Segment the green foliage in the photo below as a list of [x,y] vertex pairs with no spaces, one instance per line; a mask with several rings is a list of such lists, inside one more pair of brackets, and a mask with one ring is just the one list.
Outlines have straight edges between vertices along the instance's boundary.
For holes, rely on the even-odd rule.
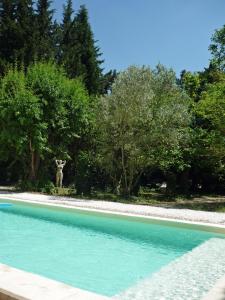
[[45,182],[47,183],[41,184],[41,190],[40,190],[42,193],[53,194],[55,193],[56,189],[53,183],[54,182],[49,181]]
[[110,87],[110,83],[114,75],[110,73],[103,77],[101,66],[102,60],[98,59],[101,55],[99,48],[95,45],[95,41],[88,18],[88,10],[82,5],[74,18],[73,15],[72,1],[68,0],[64,6],[63,21],[61,25],[53,21],[53,11],[51,8],[52,1],[48,0],[38,0],[34,7],[32,0],[0,0],[0,74],[5,74],[12,64],[25,70],[28,66],[36,61],[55,61],[64,67],[67,74],[70,78],[80,77],[84,83],[89,93],[95,95],[103,92]]
[[210,191],[220,190],[223,185],[224,171],[223,155],[224,149],[224,138],[221,134],[224,130],[224,106],[225,100],[224,91],[225,75],[215,64],[211,62],[208,68],[201,72],[196,73],[186,72],[182,72],[180,81],[181,85],[193,100],[191,110],[193,114],[193,119],[191,129],[191,144],[185,155],[185,161],[189,163],[190,166],[189,173],[186,179],[186,185],[191,186],[191,189],[197,191],[201,186],[201,190]]
[[54,157],[60,157],[67,160],[71,159],[70,148],[74,146],[82,135],[84,135],[85,131],[88,126],[88,108],[89,98],[82,84],[79,80],[71,80],[67,79],[62,70],[58,69],[55,65],[49,64],[38,64],[28,70],[27,77],[28,84],[35,94],[40,100],[43,112],[43,121],[47,123],[48,135],[49,154],[48,159],[53,162]]
[[64,51],[68,50],[67,47],[70,46],[71,43],[73,43],[71,33],[72,33],[73,19],[73,14],[74,12],[72,6],[72,0],[67,0],[66,6],[65,4],[63,7],[63,19],[61,27],[62,29],[62,49],[63,55],[65,55]]
[[[9,103],[3,102],[2,105],[2,116],[5,121],[4,128],[5,131],[8,131],[8,128],[6,128],[6,121],[10,129],[12,129],[12,133],[16,129],[18,135],[19,133],[20,140],[15,134],[12,142],[18,142],[18,149],[20,153],[23,149],[23,145],[21,142],[26,140],[29,136],[33,142],[32,144],[38,145],[43,139],[41,132],[42,131],[42,127],[45,128],[44,124],[39,128],[38,124],[41,117],[41,113],[39,104],[38,99],[34,96],[28,91],[24,90],[25,91],[19,91],[15,96],[11,97],[3,97]],[[21,139],[22,136],[20,134],[24,134],[24,138]]]
[[[101,127],[102,133],[100,147],[102,155],[102,164],[111,176],[115,189],[121,190],[123,194],[129,195],[138,183],[139,178],[147,167],[158,165],[161,168],[165,170],[174,165],[174,157],[182,150],[182,145],[188,138],[188,134],[187,129],[190,119],[188,111],[189,103],[188,98],[179,88],[176,84],[176,78],[174,73],[160,65],[153,71],[147,68],[130,67],[119,75],[112,87],[112,93],[103,97],[100,108],[101,116]],[[182,161],[182,157],[178,160]]]
[[[81,6],[78,12],[74,15],[72,0],[67,0],[64,6],[62,25],[53,20],[52,0],[1,0],[0,1],[0,74],[2,78],[0,84],[0,167],[2,171],[0,180],[20,181],[23,188],[52,193],[66,192],[53,189],[53,184],[55,169],[54,158],[66,159],[65,178],[66,185],[75,182],[77,193],[89,193],[96,189],[109,191],[112,185],[116,192],[127,195],[137,193],[139,185],[146,186],[150,181],[165,180],[176,189],[178,185],[181,191],[189,186],[193,190],[224,191],[225,181],[225,99],[225,25],[214,33],[210,47],[212,58],[209,66],[202,71],[193,73],[184,70],[176,81],[174,72],[159,65],[156,69],[131,67],[120,74],[112,70],[103,75],[101,67],[101,53],[95,42],[85,6]],[[98,94],[106,95],[99,99]]]
[[[14,71],[10,71],[3,79],[1,83],[0,103],[1,111],[0,113],[1,117],[0,128],[1,126],[1,133],[0,137],[1,145],[0,151],[2,152],[4,159],[15,158],[26,165],[28,163],[26,158],[29,152],[29,148],[31,148],[35,151],[41,152],[45,145],[46,141],[46,124],[40,122],[42,114],[38,98],[33,95],[31,91],[26,88],[26,82],[24,74],[22,72]],[[11,152],[7,152],[9,148]]]
[[201,92],[206,90],[209,84],[212,84],[225,81],[225,73],[218,68],[215,64],[211,63],[210,62],[209,67],[205,68],[204,71],[200,72],[199,73],[200,78]]
[[18,49],[16,49],[15,54],[17,62],[22,66],[27,67],[34,62],[36,49],[35,45],[36,41],[35,21],[34,23],[35,16],[33,8],[33,0],[19,0],[17,4],[16,10],[15,14],[16,14],[17,40],[18,38]]
[[225,71],[225,25],[220,29],[216,30],[213,36],[212,37],[212,43],[209,48],[212,54],[212,58],[211,62],[217,66],[220,70]]
[[209,124],[208,124],[211,129],[217,130],[221,132],[221,134],[225,135],[225,82],[221,82],[213,85],[209,85],[208,89],[202,95],[201,101],[200,101],[196,107],[197,114],[204,119],[208,121]]
[[101,81],[101,94],[106,94],[110,92],[111,92],[112,88],[112,84],[113,84],[118,74],[116,70],[110,70],[110,71],[103,75]]
[[200,77],[198,73],[194,73],[188,72],[184,70],[183,72],[182,70],[180,82],[182,87],[192,99],[196,101],[199,99],[200,83]]
[[198,119],[199,126],[196,130],[196,142],[195,146],[196,152],[195,168],[201,170],[202,175],[198,176],[203,179],[201,179],[206,189],[213,191],[215,189],[219,190],[225,184],[225,149],[225,82],[218,82],[220,83],[208,85],[208,89],[204,92],[202,94],[201,100],[195,105],[195,112]]
[[15,51],[18,47],[17,38],[17,28],[15,19],[16,1],[17,0],[1,0],[0,3],[0,74],[4,74],[7,68],[7,64],[9,63],[13,63],[14,62],[16,58]]
[[86,7],[81,5],[80,9],[75,17],[72,22],[72,12],[71,3],[72,2],[68,1],[67,6],[64,7],[64,15],[62,27],[61,50],[62,48],[60,60],[65,67],[70,78],[78,77],[82,78],[84,82],[86,87],[90,94],[98,94],[101,89],[101,70],[100,66],[102,62],[99,58],[100,54],[99,52],[99,48],[95,46],[95,43],[93,35],[88,19],[88,13]]
[[[89,99],[85,90],[82,84],[79,80],[69,80],[64,74],[62,70],[58,69],[55,65],[39,63],[29,67],[26,75],[21,71],[10,71],[3,79],[1,85],[0,109],[1,121],[0,125],[1,131],[0,137],[1,145],[0,150],[5,160],[10,159],[9,155],[13,156],[17,160],[24,164],[23,169],[30,169],[29,176],[30,180],[36,180],[38,175],[40,165],[42,165],[42,173],[50,169],[54,162],[55,157],[71,159],[70,148],[83,133],[88,125],[88,105]],[[45,164],[41,163],[45,160]]]
[[55,56],[54,41],[54,29],[55,29],[52,21],[53,15],[53,10],[51,9],[51,5],[52,1],[48,0],[38,0],[37,2],[36,17],[36,34],[36,55],[37,59],[46,60],[53,58]]

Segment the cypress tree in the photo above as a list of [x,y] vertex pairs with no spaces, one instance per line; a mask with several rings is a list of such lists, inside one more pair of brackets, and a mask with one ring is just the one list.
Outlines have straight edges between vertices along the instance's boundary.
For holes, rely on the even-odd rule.
[[72,4],[72,0],[67,0],[67,4],[63,6],[63,24],[62,26],[64,30],[65,31],[69,29],[72,23],[72,15],[74,11],[73,12]]
[[32,62],[34,61],[35,51],[35,33],[34,20],[33,1],[31,0],[19,0],[18,3],[16,10],[16,18],[17,24],[18,40],[19,48],[20,49],[16,50],[16,55],[19,63],[23,64],[26,67]]
[[15,18],[16,2],[16,0],[0,0],[0,73],[2,74],[6,71],[8,63],[12,63],[16,60],[15,49],[17,49],[18,48],[17,29]]
[[72,1],[68,0],[66,6],[64,6],[63,20],[62,24],[61,43],[60,50],[61,48],[61,56],[60,63],[64,65],[65,70],[70,78],[78,77],[82,78],[85,85],[90,94],[98,94],[102,89],[101,84],[102,70],[100,66],[102,62],[99,58],[100,54],[99,52],[99,48],[95,46],[95,43],[92,31],[88,19],[88,14],[87,10],[85,6],[81,6],[76,16],[72,18],[73,11],[72,6]]
[[54,52],[54,34],[55,32],[53,22],[52,20],[54,11],[50,8],[51,6],[52,1],[48,0],[38,0],[37,4],[36,17],[36,53],[37,59],[42,59],[47,60],[54,57],[55,53]]
[[101,82],[102,70],[100,66],[103,61],[99,60],[101,53],[99,52],[99,48],[95,46],[95,43],[91,27],[88,20],[88,12],[85,6],[83,4],[79,9],[78,13],[74,19],[73,23],[73,27],[74,33],[76,40],[75,48],[76,58],[74,69],[74,74],[70,75],[80,76],[82,77],[87,88],[90,94],[96,94],[100,92],[101,86]]
[[[72,34],[72,17],[73,11],[72,4],[72,0],[67,0],[67,4],[63,6],[63,20],[60,29],[60,36],[59,41],[60,39],[60,44],[58,58],[60,63],[64,65],[64,66],[67,71],[70,67],[70,60],[71,58],[70,53],[71,49],[73,49],[74,40]],[[72,72],[68,71],[69,75]]]

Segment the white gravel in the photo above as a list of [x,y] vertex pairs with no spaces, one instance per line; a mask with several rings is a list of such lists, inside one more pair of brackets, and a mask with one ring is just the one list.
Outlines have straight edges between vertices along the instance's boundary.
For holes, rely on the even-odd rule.
[[33,193],[23,193],[9,192],[1,191],[0,198],[6,199],[14,199],[30,201],[38,203],[48,203],[66,206],[89,209],[94,209],[111,212],[130,214],[138,215],[143,216],[164,218],[169,219],[173,219],[192,222],[197,222],[215,224],[225,226],[225,213],[209,212],[192,210],[188,209],[175,209],[159,207],[139,205],[118,203],[114,202],[104,201],[88,200],[78,199],[66,197],[52,196]]

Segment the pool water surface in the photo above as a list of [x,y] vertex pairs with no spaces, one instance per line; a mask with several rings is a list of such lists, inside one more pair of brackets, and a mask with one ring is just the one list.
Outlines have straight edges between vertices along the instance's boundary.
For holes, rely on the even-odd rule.
[[213,237],[224,237],[220,234],[192,229],[139,221],[128,218],[119,217],[76,210],[62,209],[51,207],[26,204],[16,202],[10,207],[0,207],[0,262],[20,269],[48,277],[82,289],[88,290],[100,294],[110,296],[120,293],[153,274],[174,260]]

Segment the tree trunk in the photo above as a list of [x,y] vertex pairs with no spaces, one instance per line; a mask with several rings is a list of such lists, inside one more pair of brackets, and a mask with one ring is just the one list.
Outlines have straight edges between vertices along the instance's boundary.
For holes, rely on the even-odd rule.
[[166,192],[169,194],[174,194],[176,190],[176,175],[172,172],[167,172],[166,175],[166,179],[167,185]]
[[123,195],[125,196],[129,196],[130,192],[128,191],[129,189],[127,179],[127,173],[125,165],[124,153],[124,149],[122,146],[121,151],[121,160],[122,164],[123,176],[124,177],[122,181],[123,185],[122,187]]
[[181,173],[179,177],[179,189],[182,194],[188,194],[190,190],[190,186],[189,173],[189,169],[187,169]]
[[37,177],[37,173],[39,168],[40,162],[40,155],[33,149],[31,139],[30,141],[30,149],[31,157],[30,172],[29,179],[32,181],[36,181]]
[[35,181],[36,174],[35,173],[35,157],[33,149],[31,152],[31,166],[29,179],[32,181]]

